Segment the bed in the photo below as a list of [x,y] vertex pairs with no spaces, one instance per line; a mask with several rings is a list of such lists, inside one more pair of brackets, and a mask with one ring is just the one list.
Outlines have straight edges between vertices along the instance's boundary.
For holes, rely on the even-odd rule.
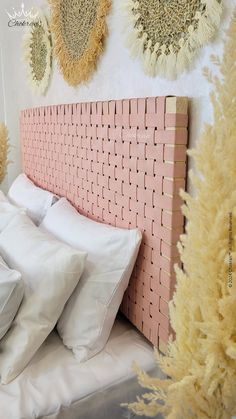
[[22,158],[24,171],[37,185],[69,200],[81,213],[97,221],[123,228],[139,228],[143,234],[143,242],[121,309],[127,318],[157,347],[164,352],[171,332],[168,311],[168,303],[172,297],[175,284],[174,264],[181,264],[176,244],[184,229],[184,218],[181,212],[182,201],[179,195],[179,189],[186,187],[188,127],[188,100],[183,97],[152,97],[154,98],[135,99],[52,106],[24,110],[21,114],[21,130]]
[[145,370],[161,374],[155,366],[153,351],[153,344],[164,353],[171,331],[168,309],[168,302],[172,297],[175,284],[174,264],[180,262],[176,244],[184,228],[184,221],[180,208],[182,203],[178,193],[180,187],[185,188],[186,178],[186,152],[188,133],[187,98],[161,97],[45,107],[21,111],[21,126],[22,158],[24,171],[35,184],[61,197],[66,197],[80,213],[100,222],[123,228],[139,228],[143,233],[143,241],[130,282],[120,309],[122,313],[116,321],[105,349],[90,360],[80,364],[74,358],[72,352],[65,348],[56,332],[51,334],[21,375],[8,385],[0,387],[1,417],[9,419],[54,418],[76,419],[80,418],[97,419],[131,417],[130,413],[120,407],[121,402],[132,401],[140,391],[132,370],[132,364],[134,360]]
[[[116,321],[109,340],[105,348],[100,354],[84,363],[80,364],[76,361],[71,351],[65,348],[56,332],[52,333],[21,375],[8,385],[0,388],[1,418],[14,419],[48,418],[52,419],[59,418],[73,419],[78,418],[104,418],[109,416],[103,415],[106,408],[110,415],[112,408],[119,416],[122,412],[119,404],[135,397],[137,386],[131,366],[134,361],[138,362],[145,370],[151,370],[155,367],[152,345],[123,318],[119,317]],[[124,388],[122,383],[126,383]]]

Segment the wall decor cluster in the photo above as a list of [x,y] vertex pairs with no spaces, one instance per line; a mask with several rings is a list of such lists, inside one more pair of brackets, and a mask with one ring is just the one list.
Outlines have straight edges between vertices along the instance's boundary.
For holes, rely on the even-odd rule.
[[2,123],[0,123],[0,182],[1,184],[4,179],[7,171],[8,160],[9,142],[8,135],[8,131],[6,126]]
[[38,95],[42,95],[46,93],[49,83],[52,70],[52,44],[51,35],[47,19],[45,15],[39,10],[39,16],[35,22],[29,28],[24,36],[24,41],[23,45],[24,51],[24,58],[26,63],[29,82],[33,92]]
[[51,6],[52,16],[52,30],[54,37],[54,51],[59,63],[59,66],[65,80],[72,86],[78,86],[80,83],[88,81],[96,69],[98,58],[103,51],[104,43],[108,31],[107,30],[106,18],[111,6],[111,0],[48,0]]
[[188,68],[196,51],[210,41],[219,25],[222,11],[222,4],[221,0],[174,0],[170,1],[162,0],[123,0],[124,11],[126,16],[126,26],[128,30],[127,45],[130,49],[133,57],[142,59],[144,70],[148,75],[154,77],[158,75],[168,79],[174,79],[181,74],[184,70]]

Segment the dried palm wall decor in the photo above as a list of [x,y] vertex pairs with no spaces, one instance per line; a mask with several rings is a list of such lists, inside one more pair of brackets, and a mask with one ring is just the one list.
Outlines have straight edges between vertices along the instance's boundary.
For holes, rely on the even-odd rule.
[[1,184],[4,179],[7,171],[8,159],[8,153],[9,147],[8,132],[7,127],[2,123],[0,123],[0,182]]
[[111,0],[49,0],[52,12],[52,31],[54,35],[55,48],[54,46],[55,53],[58,59],[60,69],[65,79],[70,85],[75,86],[90,79],[96,69],[98,58],[103,51],[105,39],[107,35],[107,29],[106,18],[111,5]]
[[221,0],[143,0],[122,0],[127,17],[126,24],[128,31],[127,44],[130,48],[134,58],[138,57],[142,60],[145,72],[151,76],[160,76],[169,79],[175,78],[188,68],[197,49],[203,46],[211,39],[219,25],[222,9]]
[[130,406],[133,411],[153,417],[159,412],[163,412],[165,419],[231,419],[236,413],[236,258],[236,131],[235,127],[236,115],[236,8],[229,29],[223,58],[211,57],[219,67],[221,75],[219,79],[205,70],[208,80],[214,84],[215,92],[211,94],[215,123],[211,126],[206,126],[205,131],[196,149],[190,153],[194,158],[198,175],[191,173],[191,177],[198,194],[195,198],[185,193],[181,193],[185,200],[184,213],[188,220],[186,234],[182,238],[179,247],[184,270],[177,270],[177,288],[171,308],[171,321],[176,334],[175,342],[169,344],[169,351],[167,356],[159,360],[163,370],[169,378],[165,380],[158,380],[141,372],[139,377],[142,385],[152,391],[146,396]]
[[39,12],[39,16],[36,21],[32,21],[30,27],[26,33],[24,37],[24,41],[23,45],[24,51],[24,56],[27,68],[29,82],[33,92],[36,94],[41,95],[45,94],[49,84],[52,67],[52,49],[51,36],[49,26],[47,20],[45,16],[42,12]]

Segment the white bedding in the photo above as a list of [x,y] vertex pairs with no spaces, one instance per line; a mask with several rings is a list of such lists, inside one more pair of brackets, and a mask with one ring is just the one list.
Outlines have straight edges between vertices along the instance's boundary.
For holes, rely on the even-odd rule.
[[56,419],[58,413],[66,407],[76,404],[91,395],[117,383],[127,380],[134,375],[132,368],[133,361],[137,361],[143,369],[149,370],[154,367],[154,359],[152,346],[126,321],[119,319],[115,324],[105,349],[93,358],[84,363],[78,364],[71,351],[65,348],[57,334],[53,332],[39,350],[23,373],[7,386],[0,386],[0,419],[29,419],[49,416]]

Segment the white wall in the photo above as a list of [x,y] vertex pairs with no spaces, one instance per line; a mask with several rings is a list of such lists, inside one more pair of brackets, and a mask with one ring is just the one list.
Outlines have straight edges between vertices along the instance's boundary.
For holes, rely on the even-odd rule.
[[[202,69],[205,65],[210,66],[210,54],[221,54],[222,47],[223,29],[228,25],[236,0],[224,0],[225,8],[221,27],[214,42],[202,50],[195,61],[195,68],[174,82],[163,80],[159,78],[153,79],[145,76],[139,63],[133,61],[130,57],[129,50],[125,49],[121,14],[119,7],[121,0],[113,0],[113,8],[108,20],[110,34],[107,41],[106,50],[99,63],[98,70],[89,84],[78,88],[73,88],[67,85],[55,66],[51,85],[45,98],[33,96],[27,83],[25,69],[22,60],[22,52],[21,47],[23,31],[10,29],[7,25],[8,19],[4,9],[9,9],[13,4],[15,8],[20,7],[21,0],[10,2],[6,0],[1,0],[0,11],[0,36],[3,52],[3,66],[5,87],[6,119],[10,133],[12,148],[10,157],[15,162],[10,165],[8,175],[9,185],[21,169],[19,135],[19,110],[34,106],[85,101],[165,95],[175,95],[188,96],[190,100],[190,148],[194,145],[199,137],[204,121],[211,122],[212,118],[212,111],[209,99],[209,85],[202,75]],[[25,6],[30,7],[36,5],[43,6],[47,11],[47,2],[42,0],[25,0]],[[3,106],[0,99],[0,107]]]

